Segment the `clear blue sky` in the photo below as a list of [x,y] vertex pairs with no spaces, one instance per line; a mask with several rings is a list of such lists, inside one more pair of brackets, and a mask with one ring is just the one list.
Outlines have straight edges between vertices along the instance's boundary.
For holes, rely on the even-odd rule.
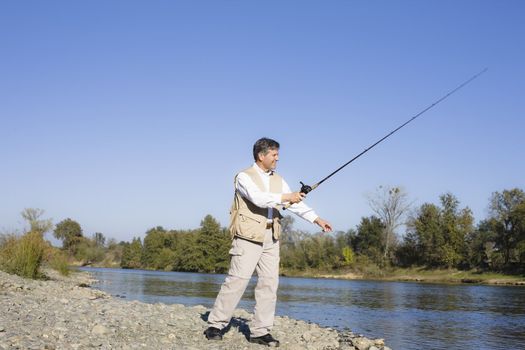
[[[0,230],[5,231],[22,230],[21,210],[28,207],[44,209],[55,224],[68,217],[80,223],[87,237],[98,231],[109,237],[128,241],[159,224],[168,229],[197,228],[205,215],[211,214],[226,227],[233,191],[233,175],[252,163],[251,147],[256,139],[265,135],[281,142],[279,170],[293,188],[299,188],[299,180],[313,184],[472,75],[488,66],[488,72],[362,157],[309,195],[307,202],[338,231],[354,228],[363,216],[372,215],[365,195],[381,185],[403,186],[417,207],[426,202],[438,203],[439,195],[449,191],[474,212],[477,222],[485,217],[490,193],[516,187],[525,188],[524,140],[525,120],[525,1],[128,1],[4,1],[0,3]],[[316,227],[297,219],[296,227],[314,232]]]

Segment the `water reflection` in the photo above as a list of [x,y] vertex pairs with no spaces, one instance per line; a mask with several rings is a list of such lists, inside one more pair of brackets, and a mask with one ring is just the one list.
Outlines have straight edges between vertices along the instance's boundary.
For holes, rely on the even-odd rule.
[[[386,339],[388,345],[395,349],[449,349],[453,348],[500,349],[516,349],[525,348],[525,288],[493,286],[471,286],[365,281],[353,281],[283,277],[280,281],[277,314],[305,320],[340,329],[348,328],[371,337],[381,337]],[[202,305],[211,308],[220,286],[224,279],[224,275],[145,271],[137,270],[88,269],[100,282],[95,286],[114,295],[149,302],[178,303],[188,305]],[[255,280],[251,280],[239,307],[253,311]]]

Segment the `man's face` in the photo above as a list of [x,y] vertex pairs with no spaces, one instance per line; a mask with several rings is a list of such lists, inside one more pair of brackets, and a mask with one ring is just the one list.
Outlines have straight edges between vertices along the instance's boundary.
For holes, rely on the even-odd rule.
[[279,159],[279,150],[277,149],[270,149],[264,156],[261,152],[259,155],[259,159],[261,167],[266,171],[274,170],[276,168],[277,162]]

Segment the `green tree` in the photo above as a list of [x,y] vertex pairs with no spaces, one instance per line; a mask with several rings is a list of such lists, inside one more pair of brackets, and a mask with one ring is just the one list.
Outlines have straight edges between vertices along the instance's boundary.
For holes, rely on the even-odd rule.
[[230,247],[231,240],[229,234],[220,226],[219,222],[210,215],[207,215],[201,222],[201,227],[197,234],[196,243],[196,253],[198,261],[199,271],[206,272],[224,272],[228,269],[229,261],[229,256],[228,252]]
[[142,267],[142,248],[143,250],[142,244],[140,238],[133,238],[132,243],[126,243],[123,248],[122,255],[121,266],[122,268],[137,269]]
[[467,259],[467,238],[473,231],[473,216],[471,210],[467,207],[459,210],[459,202],[456,197],[449,193],[440,196],[442,205],[441,216],[441,229],[444,237],[445,243],[440,250],[442,258],[442,264],[448,267],[457,267]]
[[54,237],[60,240],[62,240],[63,248],[67,250],[74,255],[76,246],[82,241],[83,236],[81,227],[79,223],[69,218],[67,218],[56,225],[55,229],[53,233]]
[[425,203],[419,209],[415,217],[412,217],[407,224],[407,235],[405,239],[404,248],[405,257],[409,256],[406,250],[407,247],[414,247],[419,251],[411,257],[416,257],[420,258],[420,263],[431,266],[438,267],[459,267],[467,262],[468,258],[468,253],[467,238],[473,231],[473,218],[471,210],[468,208],[459,209],[459,202],[456,197],[451,194],[440,195],[441,207],[431,204]]
[[444,238],[440,228],[440,211],[439,207],[433,204],[425,203],[419,209],[416,217],[410,219],[407,225],[408,233],[408,237],[412,238],[417,242],[415,245],[418,249],[419,263],[426,264],[432,266],[438,266],[440,263],[440,256],[438,250],[444,243]]
[[143,244],[142,265],[147,268],[162,269],[166,266],[159,266],[157,259],[162,249],[169,246],[169,242],[167,232],[162,226],[158,226],[147,231],[144,239]]
[[352,245],[355,252],[367,256],[378,265],[383,265],[384,261],[383,257],[384,245],[383,235],[385,227],[381,220],[375,216],[371,216],[369,217],[363,217],[360,223],[357,227],[357,231],[356,235],[353,239]]
[[155,269],[159,269],[167,271],[173,270],[174,269],[175,259],[175,251],[169,248],[165,247],[159,251],[158,255],[155,260]]
[[517,228],[518,234],[516,248],[519,261],[519,268],[522,273],[525,272],[525,202],[522,202],[514,209],[512,214],[515,218],[515,223]]
[[103,261],[106,251],[104,247],[97,244],[96,240],[86,238],[81,236],[77,241],[74,246],[74,256],[76,260],[80,262],[82,266],[94,264]]
[[495,240],[497,249],[500,250],[503,258],[503,267],[510,268],[512,264],[520,261],[520,252],[525,244],[521,243],[524,238],[524,212],[525,194],[522,189],[515,188],[510,190],[504,190],[502,193],[494,192],[491,197],[489,210],[490,210],[489,222],[492,230],[496,235]]
[[306,261],[307,266],[311,268],[318,268],[323,266],[323,243],[321,238],[317,236],[313,236],[301,241],[300,245],[304,254],[304,257]]
[[412,230],[407,230],[403,238],[402,242],[396,249],[396,253],[395,253],[397,265],[405,267],[423,264],[423,256],[422,258],[423,248],[418,237],[418,233]]
[[485,270],[495,267],[494,266],[493,256],[495,252],[495,232],[492,231],[490,221],[484,220],[478,224],[478,228],[467,237],[468,251],[468,260],[470,268],[479,268]]
[[180,271],[199,272],[202,267],[203,263],[201,261],[202,255],[197,246],[197,235],[195,231],[187,231],[183,232],[178,232],[179,240],[178,244],[176,248],[175,261],[175,270]]

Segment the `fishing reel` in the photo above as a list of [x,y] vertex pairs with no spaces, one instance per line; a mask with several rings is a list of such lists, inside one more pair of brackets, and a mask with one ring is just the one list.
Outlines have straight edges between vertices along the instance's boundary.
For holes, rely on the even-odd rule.
[[[314,187],[307,185],[300,181],[301,185],[302,185],[300,191],[298,192],[305,194],[305,195],[312,191],[316,186]],[[291,203],[287,203],[283,208],[283,210],[285,210],[291,206],[293,204]]]
[[311,186],[307,185],[306,185],[301,181],[300,180],[301,186],[302,184],[300,191],[300,192],[305,194],[305,195],[312,191],[314,189]]

